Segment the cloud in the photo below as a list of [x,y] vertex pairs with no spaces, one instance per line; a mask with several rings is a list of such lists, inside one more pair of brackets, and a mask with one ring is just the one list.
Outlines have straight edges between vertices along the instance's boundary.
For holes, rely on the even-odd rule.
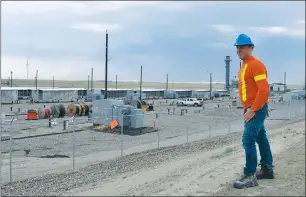
[[107,30],[119,30],[123,28],[118,24],[111,24],[107,23],[103,24],[97,24],[83,23],[81,24],[76,24],[71,26],[71,28],[85,31],[89,31],[97,33],[104,32]]
[[[224,56],[229,55],[233,57],[231,75],[236,75],[239,63],[233,44],[238,33],[246,33],[250,35],[256,44],[255,53],[271,66],[270,69],[286,68],[280,57],[293,62],[302,62],[305,58],[305,45],[299,38],[304,38],[305,20],[303,20],[305,13],[304,2],[222,2],[162,1],[78,1],[45,1],[28,2],[16,1],[4,1],[2,5],[2,36],[3,77],[7,77],[11,69],[18,77],[26,77],[25,66],[26,56],[30,55],[30,71],[35,75],[35,69],[39,69],[40,77],[51,78],[53,74],[58,79],[70,79],[74,78],[86,80],[92,66],[97,73],[95,78],[104,80],[105,42],[105,28],[109,33],[109,58],[111,56],[109,77],[118,74],[119,78],[127,80],[139,79],[139,66],[143,63],[145,80],[164,80],[165,74],[169,74],[169,80],[182,81],[203,81],[203,73],[196,71],[205,70],[213,73],[214,80],[224,81]],[[287,51],[282,48],[296,49]]]
[[230,47],[228,44],[224,43],[209,43],[204,45],[207,47],[212,48],[218,48],[229,49]]
[[305,20],[299,20],[298,19],[297,24],[300,24],[305,25]]
[[237,32],[238,29],[233,25],[227,24],[215,24],[211,26],[213,27],[212,28],[222,33],[233,33]]
[[291,28],[282,26],[266,26],[260,27],[261,26],[257,27],[249,27],[249,31],[250,30],[260,33],[265,33],[271,35],[277,35],[288,36],[305,37],[305,30],[295,28]]

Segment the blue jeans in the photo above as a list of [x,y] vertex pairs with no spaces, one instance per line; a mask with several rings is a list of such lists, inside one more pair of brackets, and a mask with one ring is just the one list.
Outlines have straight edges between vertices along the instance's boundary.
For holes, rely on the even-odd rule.
[[[257,111],[254,117],[249,121],[244,123],[244,131],[242,139],[244,149],[245,149],[246,164],[244,170],[244,174],[245,176],[252,175],[256,173],[257,163],[257,155],[256,146],[255,142],[259,143],[258,144],[261,158],[260,163],[262,165],[267,165],[271,167],[273,166],[273,162],[271,150],[269,142],[267,137],[266,132],[264,125],[264,122],[267,116],[268,112],[268,106],[266,103],[263,108]],[[244,110],[245,114],[246,110]]]

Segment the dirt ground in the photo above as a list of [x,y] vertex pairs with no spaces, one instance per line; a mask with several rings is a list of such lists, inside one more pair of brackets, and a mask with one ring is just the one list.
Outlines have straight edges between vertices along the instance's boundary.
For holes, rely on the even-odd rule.
[[216,147],[208,151],[203,151],[191,153],[183,152],[181,156],[157,164],[149,167],[122,173],[117,176],[107,178],[102,182],[87,185],[74,189],[69,190],[61,195],[86,196],[116,195],[173,196],[179,195],[182,196],[230,196],[234,195],[243,196],[305,196],[305,120],[293,123],[282,127],[268,131],[269,138],[271,145],[274,159],[276,180],[260,180],[258,187],[239,190],[231,188],[231,182],[241,174],[244,164],[244,152],[241,144],[240,135],[236,136],[237,140],[225,145]]

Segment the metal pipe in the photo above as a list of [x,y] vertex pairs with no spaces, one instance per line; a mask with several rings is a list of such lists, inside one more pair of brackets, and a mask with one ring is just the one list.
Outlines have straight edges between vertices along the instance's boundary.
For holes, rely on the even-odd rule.
[[230,63],[232,60],[231,61],[230,56],[226,56],[224,62],[225,60],[226,75],[225,83],[225,87],[229,92],[230,84],[229,80],[230,76]]

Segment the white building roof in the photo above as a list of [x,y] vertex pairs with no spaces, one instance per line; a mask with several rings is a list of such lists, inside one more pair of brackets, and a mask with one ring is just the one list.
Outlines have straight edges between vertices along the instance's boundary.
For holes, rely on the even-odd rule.
[[[196,89],[192,91],[206,92],[210,92],[210,90],[208,89]],[[213,90],[212,89],[212,91],[213,91]]]
[[[37,87],[1,87],[2,90],[36,90],[36,88]],[[52,90],[52,87],[38,87],[37,89],[50,89],[51,88]]]
[[47,91],[74,91],[83,90],[87,90],[84,88],[53,88],[55,89],[51,88],[38,88],[38,90]]
[[[87,88],[64,88],[54,87],[54,89],[51,87],[38,87],[37,90],[48,91],[72,91],[83,90],[87,90]],[[14,91],[19,90],[36,90],[36,87],[3,87],[0,89],[5,90],[10,90]],[[182,92],[183,91],[203,91],[201,92],[211,91],[208,89],[167,89],[170,91]],[[130,89],[126,88],[117,88],[119,89],[113,88],[108,88],[108,91],[126,91],[130,90],[139,91],[139,88]],[[166,89],[158,89],[150,88],[146,88],[141,90],[147,92],[162,91],[166,91]],[[103,88],[95,88],[92,90],[96,91],[100,91],[105,89]],[[219,89],[217,90],[211,90],[214,91],[228,91],[224,89]]]
[[[51,87],[38,87],[37,90],[50,91],[65,91],[80,90],[87,90],[84,88],[61,88],[55,87],[54,89]],[[36,87],[1,87],[1,90],[36,90]]]

